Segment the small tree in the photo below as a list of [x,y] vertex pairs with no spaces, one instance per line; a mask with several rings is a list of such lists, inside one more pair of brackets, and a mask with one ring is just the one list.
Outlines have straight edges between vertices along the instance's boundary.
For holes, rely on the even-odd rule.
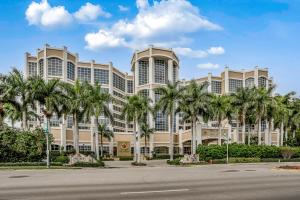
[[150,128],[148,124],[144,123],[141,126],[141,137],[144,137],[144,144],[145,142],[144,149],[145,147],[144,152],[144,156],[146,156],[146,151],[145,153],[147,146],[147,140],[151,139],[150,138],[150,135],[154,133],[155,129],[154,128]]
[[103,138],[105,138],[109,140],[110,141],[112,137],[113,139],[114,135],[113,131],[110,130],[106,125],[107,124],[99,124],[98,127],[98,133],[100,136],[100,156],[103,157]]

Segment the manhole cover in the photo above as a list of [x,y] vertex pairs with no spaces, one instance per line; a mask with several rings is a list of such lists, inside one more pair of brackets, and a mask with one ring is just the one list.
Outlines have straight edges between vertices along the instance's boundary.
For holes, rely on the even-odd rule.
[[239,172],[241,170],[228,170],[224,171],[221,171],[227,173],[227,172],[231,173],[229,172]]
[[18,176],[11,176],[8,178],[25,178],[30,176],[24,175],[20,175]]

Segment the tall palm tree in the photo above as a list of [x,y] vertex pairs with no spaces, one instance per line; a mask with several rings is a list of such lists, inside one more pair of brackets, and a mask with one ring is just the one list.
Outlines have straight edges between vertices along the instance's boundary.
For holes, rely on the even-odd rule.
[[[290,111],[289,107],[291,100],[292,96],[296,95],[295,94],[295,92],[291,92],[287,94],[282,96],[281,95],[277,95],[275,96],[276,108],[277,109],[276,114],[275,120],[276,120],[277,127],[281,128],[280,129],[279,141],[279,145],[281,146],[283,145],[284,137],[284,133],[286,130],[289,120]],[[287,141],[287,134],[285,134],[286,139]]]
[[4,106],[7,101],[8,103],[8,99],[9,90],[8,92],[9,87],[7,86],[9,86],[7,82],[7,76],[6,76],[2,74],[0,74],[0,126],[2,126],[4,121],[5,115],[5,108]]
[[[247,88],[238,88],[238,90],[234,93],[232,94],[233,100],[233,104],[236,108],[237,112],[237,124],[242,124],[242,143],[246,144],[245,143],[245,138],[246,120],[246,114],[249,108],[253,103],[253,99],[254,95],[253,94],[253,89]],[[237,128],[237,132],[239,135],[239,128]]]
[[[100,157],[99,152],[99,132],[98,134],[99,128],[98,130],[99,124],[99,119],[102,114],[112,123],[113,123],[113,115],[108,105],[112,100],[110,94],[106,92],[102,89],[100,84],[96,83],[93,87],[92,85],[87,85],[89,91],[87,108],[86,111],[85,115],[89,118],[92,116],[96,117],[95,118],[96,135],[95,133],[96,146],[95,144],[96,149],[95,154],[96,152],[96,157],[99,161]],[[103,145],[101,145],[100,148],[101,156],[103,156]]]
[[266,118],[267,111],[268,105],[269,105],[272,98],[272,93],[275,87],[276,86],[272,86],[267,89],[262,87],[256,88],[255,89],[255,96],[254,98],[255,110],[257,114],[258,126],[258,145],[261,145],[261,136],[262,138],[261,129],[261,124],[263,119]]
[[144,123],[141,126],[141,137],[144,137],[144,156],[146,156],[147,143],[147,139],[148,140],[150,139],[150,135],[154,133],[155,129],[154,128],[150,128],[148,124]]
[[[202,117],[203,120],[206,121],[209,119],[209,103],[211,95],[207,92],[208,83],[206,82],[202,84],[197,84],[196,81],[192,80],[189,85],[186,86],[184,90],[182,99],[179,102],[179,106],[176,112],[181,112],[183,115],[183,120],[190,120],[191,122],[191,150],[192,154],[196,154],[196,123],[201,119],[198,117]],[[202,137],[199,142],[202,143]]]
[[98,125],[97,134],[101,135],[100,136],[100,154],[102,158],[103,156],[103,138],[105,138],[109,140],[114,137],[114,133],[109,128],[106,124],[100,124]]
[[219,96],[221,95],[214,95],[211,101],[211,103],[212,119],[213,119],[217,120],[218,124],[218,133],[219,131],[218,140],[218,144],[221,145],[222,131],[222,121],[226,120],[231,121],[234,111],[231,105],[231,102],[232,100],[230,96],[225,95]]
[[8,76],[6,82],[8,84],[9,88],[8,88],[10,99],[9,103],[10,103],[14,106],[17,111],[22,113],[22,128],[24,129],[28,129],[29,112],[33,110],[35,110],[35,105],[33,95],[33,91],[32,84],[35,80],[36,77],[30,77],[29,79],[25,79],[22,73],[18,70],[14,68],[13,69]]
[[169,139],[170,143],[169,144],[169,148],[170,160],[173,160],[174,149],[173,140],[174,142],[173,135],[174,117],[177,104],[178,106],[178,101],[182,98],[182,94],[183,88],[179,88],[178,86],[179,82],[171,83],[170,81],[166,86],[160,87],[155,89],[156,92],[160,94],[160,97],[155,106],[157,111],[162,111],[162,113],[167,114],[169,118],[170,122],[170,126],[169,128],[170,132],[169,135]]
[[127,101],[122,110],[122,117],[126,117],[127,122],[133,122],[134,142],[134,160],[139,163],[141,162],[140,153],[140,145],[137,145],[137,142],[140,142],[140,124],[142,124],[145,119],[145,117],[149,111],[153,111],[152,110],[150,106],[150,99],[142,96],[140,95],[133,95],[127,97]]
[[88,104],[88,98],[90,94],[88,87],[86,82],[82,83],[77,80],[76,80],[74,84],[64,83],[62,83],[63,89],[64,94],[68,97],[66,101],[64,103],[65,110],[67,111],[66,115],[71,115],[72,117],[73,123],[72,127],[73,131],[73,142],[76,153],[79,153],[79,122],[82,121],[87,110]]

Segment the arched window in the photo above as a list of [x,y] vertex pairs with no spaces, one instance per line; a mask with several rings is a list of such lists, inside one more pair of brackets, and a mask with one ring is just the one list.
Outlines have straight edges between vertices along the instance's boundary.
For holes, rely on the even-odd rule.
[[58,58],[48,58],[48,75],[51,76],[62,76],[62,60]]
[[139,67],[138,71],[139,85],[143,85],[148,83],[149,82],[148,78],[149,80],[148,76],[149,62],[147,61],[139,61],[138,65]]
[[72,62],[68,62],[67,65],[67,78],[74,81],[75,79],[75,66]]
[[247,78],[245,81],[245,87],[250,88],[254,87],[255,83],[254,85],[254,78],[250,77],[251,78]]

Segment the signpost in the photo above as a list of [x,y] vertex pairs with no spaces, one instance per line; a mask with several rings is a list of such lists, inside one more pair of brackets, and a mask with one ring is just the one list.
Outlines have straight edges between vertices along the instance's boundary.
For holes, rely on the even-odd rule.
[[46,144],[47,150],[46,148],[47,162],[47,168],[50,168],[50,157],[49,142],[49,133],[48,122],[46,123],[44,123],[43,129],[46,136]]

